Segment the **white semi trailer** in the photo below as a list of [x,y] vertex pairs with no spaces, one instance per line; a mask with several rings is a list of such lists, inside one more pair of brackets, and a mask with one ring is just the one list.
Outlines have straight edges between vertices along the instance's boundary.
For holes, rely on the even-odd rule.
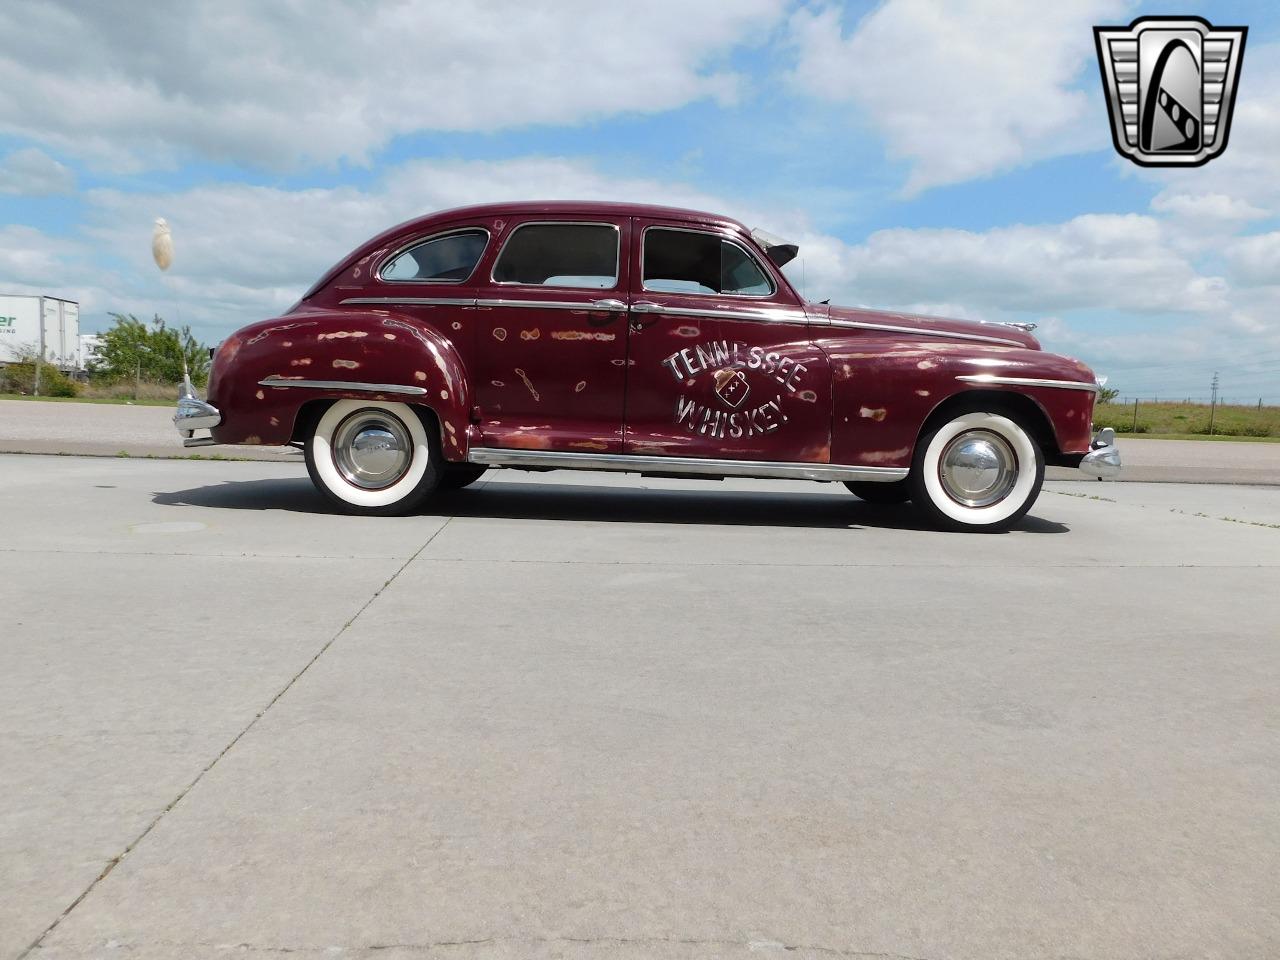
[[25,354],[42,352],[46,361],[66,371],[79,370],[83,365],[80,353],[79,316],[78,303],[53,297],[0,294],[0,364],[17,361]]

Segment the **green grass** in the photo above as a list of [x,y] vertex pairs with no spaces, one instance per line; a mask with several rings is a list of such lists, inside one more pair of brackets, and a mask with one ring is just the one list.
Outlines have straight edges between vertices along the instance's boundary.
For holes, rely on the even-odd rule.
[[176,405],[176,390],[174,398],[169,400],[143,398],[136,401],[129,398],[109,397],[57,397],[35,396],[7,393],[0,394],[0,399],[43,402],[104,404],[172,407]]
[[1280,437],[1233,436],[1198,434],[1160,434],[1142,433],[1138,434],[1117,432],[1117,437],[1121,439],[1139,439],[1207,441],[1214,442],[1244,442],[1267,443],[1280,443]]
[[1214,414],[1214,435],[1209,434],[1210,407],[1206,405],[1169,402],[1145,403],[1139,401],[1135,429],[1133,404],[1099,404],[1095,407],[1093,420],[1096,427],[1111,427],[1122,435],[1170,439],[1196,439],[1280,440],[1280,406],[1218,406]]

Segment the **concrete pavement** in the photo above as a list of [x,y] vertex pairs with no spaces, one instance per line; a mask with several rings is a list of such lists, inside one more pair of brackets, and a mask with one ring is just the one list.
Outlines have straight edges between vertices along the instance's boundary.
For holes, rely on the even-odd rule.
[[297,465],[0,456],[0,545],[6,569],[0,683],[0,957],[87,957],[174,958],[298,952],[347,957],[831,957],[997,958],[1274,957],[1280,950],[1274,878],[1280,855],[1277,632],[1280,490],[1052,483],[1021,530],[995,537],[925,530],[909,509],[870,507],[831,485],[749,482],[700,483],[599,475],[497,473],[409,518],[361,519],[330,514]]

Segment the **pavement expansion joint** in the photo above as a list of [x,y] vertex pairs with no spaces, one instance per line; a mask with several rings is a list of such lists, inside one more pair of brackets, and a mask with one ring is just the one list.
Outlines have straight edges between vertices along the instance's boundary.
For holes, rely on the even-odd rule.
[[449,524],[448,520],[429,535],[426,540],[321,647],[249,721],[208,764],[204,766],[190,783],[177,794],[117,856],[111,859],[100,873],[42,932],[15,960],[23,960],[34,951],[40,949],[47,938],[87,897],[155,828],[202,780],[263,718],[337,641]]

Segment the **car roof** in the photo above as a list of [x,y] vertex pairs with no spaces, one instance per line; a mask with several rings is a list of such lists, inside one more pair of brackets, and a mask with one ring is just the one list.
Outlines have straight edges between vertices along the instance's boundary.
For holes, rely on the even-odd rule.
[[482,219],[497,216],[558,215],[588,215],[623,216],[686,220],[736,227],[745,231],[745,226],[738,221],[723,215],[686,208],[638,203],[594,201],[543,201],[531,200],[492,203],[457,207],[439,211],[405,222],[395,229],[399,230],[421,225],[426,226],[434,222],[461,219]]

